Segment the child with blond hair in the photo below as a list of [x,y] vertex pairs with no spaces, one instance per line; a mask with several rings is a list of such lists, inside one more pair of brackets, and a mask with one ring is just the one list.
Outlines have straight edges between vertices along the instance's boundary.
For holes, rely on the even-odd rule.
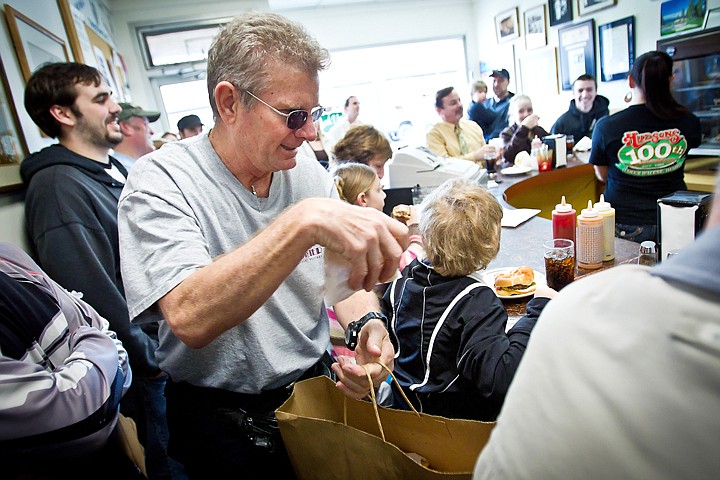
[[[527,315],[522,318],[506,333],[507,314],[492,285],[487,285],[474,274],[486,267],[499,251],[501,231],[502,207],[487,189],[464,179],[448,180],[428,195],[421,205],[419,230],[425,247],[425,257],[415,260],[403,270],[401,278],[394,280],[384,295],[382,306],[388,318],[388,328],[395,351],[395,374],[406,395],[419,411],[447,417],[490,421],[495,419],[501,408],[505,395],[521,359],[538,316],[555,292],[547,287],[538,285],[535,296],[527,305]],[[400,395],[396,394],[393,401],[396,408],[407,408]]]

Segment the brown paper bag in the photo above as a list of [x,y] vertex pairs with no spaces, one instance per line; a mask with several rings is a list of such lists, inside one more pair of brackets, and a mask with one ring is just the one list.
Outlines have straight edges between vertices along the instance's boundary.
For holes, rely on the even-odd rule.
[[139,442],[136,425],[133,419],[125,416],[122,414],[118,414],[118,441],[122,450],[147,478],[147,473],[145,463],[144,447]]
[[[291,396],[276,412],[281,433],[296,473],[299,479],[341,479],[345,480],[394,479],[420,480],[427,479],[470,479],[477,457],[486,443],[495,424],[468,420],[451,419],[414,412],[383,408],[377,409],[382,427],[377,424],[373,403],[353,400],[343,395],[328,377],[317,377],[297,383]],[[428,466],[422,466],[410,457],[418,456],[427,461]]]

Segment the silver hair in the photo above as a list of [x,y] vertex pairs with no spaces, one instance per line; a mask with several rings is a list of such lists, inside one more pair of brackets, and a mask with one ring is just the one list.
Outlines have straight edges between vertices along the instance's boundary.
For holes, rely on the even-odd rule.
[[[233,19],[215,37],[208,52],[207,81],[210,104],[216,119],[219,113],[214,98],[215,87],[222,81],[230,82],[240,90],[248,90],[256,94],[269,88],[267,67],[269,60],[301,69],[311,76],[316,77],[319,71],[326,69],[330,63],[330,54],[302,26],[278,14],[249,12]],[[248,95],[243,95],[244,108],[249,108],[257,101]]]

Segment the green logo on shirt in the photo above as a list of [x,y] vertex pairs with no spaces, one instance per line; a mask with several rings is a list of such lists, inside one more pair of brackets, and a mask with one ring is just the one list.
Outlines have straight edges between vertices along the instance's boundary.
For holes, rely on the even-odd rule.
[[624,173],[635,176],[653,176],[665,174],[676,170],[682,167],[687,149],[687,141],[678,128],[649,133],[640,133],[636,131],[625,132],[622,139],[623,145],[618,152],[619,163],[615,166]]

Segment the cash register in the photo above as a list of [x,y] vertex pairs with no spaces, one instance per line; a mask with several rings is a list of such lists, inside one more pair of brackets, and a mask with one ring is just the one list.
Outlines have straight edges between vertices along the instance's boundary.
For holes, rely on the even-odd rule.
[[451,158],[439,157],[425,147],[406,147],[397,151],[386,166],[386,178],[384,182],[388,188],[436,187],[448,179],[453,178],[464,177],[475,183],[487,186],[488,180],[487,171],[471,161],[457,158]]

